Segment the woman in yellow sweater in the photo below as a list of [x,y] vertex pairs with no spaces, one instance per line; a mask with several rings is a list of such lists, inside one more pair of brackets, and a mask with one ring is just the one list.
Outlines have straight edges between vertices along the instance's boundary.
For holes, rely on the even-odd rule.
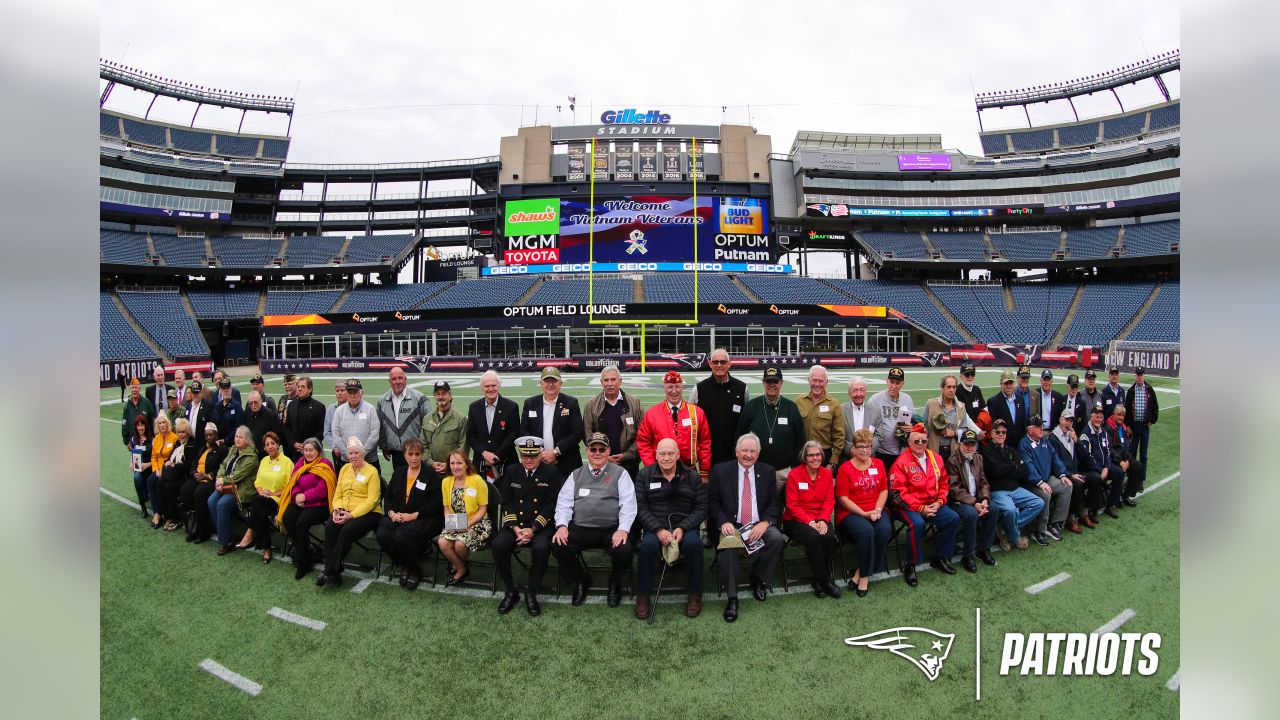
[[346,438],[348,462],[339,473],[331,505],[330,517],[325,524],[325,570],[316,578],[316,585],[340,587],[344,559],[354,543],[377,527],[381,516],[381,481],[376,468],[364,461],[364,444],[357,436]]
[[263,552],[262,559],[263,564],[268,564],[272,558],[270,521],[279,511],[278,498],[293,469],[293,463],[281,453],[282,439],[273,431],[266,431],[261,442],[266,454],[260,462],[254,484],[256,493],[249,501],[249,530],[237,547],[242,550],[252,545]]
[[155,435],[151,445],[150,464],[151,471],[147,481],[148,495],[151,501],[153,511],[152,524],[153,529],[159,529],[162,525],[162,518],[159,509],[159,487],[164,465],[180,442],[178,435],[171,430],[170,420],[165,412],[161,411],[154,422],[154,429]]
[[[460,449],[456,449],[449,454],[447,462],[450,473],[442,482],[443,510],[446,519],[445,530],[437,540],[440,551],[451,564],[454,572],[446,582],[446,587],[462,582],[469,574],[467,559],[470,553],[480,549],[487,541],[493,528],[487,514],[488,496],[488,485],[475,470],[468,456]],[[450,514],[461,520],[461,529],[450,530],[448,521]]]

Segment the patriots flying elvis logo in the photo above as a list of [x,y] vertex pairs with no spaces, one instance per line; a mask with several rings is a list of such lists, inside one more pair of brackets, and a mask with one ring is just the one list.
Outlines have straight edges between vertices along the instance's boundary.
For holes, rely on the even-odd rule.
[[878,650],[887,650],[909,661],[924,673],[931,682],[937,679],[943,664],[949,654],[955,635],[939,633],[930,629],[918,627],[899,627],[845,639],[845,643],[852,646],[863,646]]

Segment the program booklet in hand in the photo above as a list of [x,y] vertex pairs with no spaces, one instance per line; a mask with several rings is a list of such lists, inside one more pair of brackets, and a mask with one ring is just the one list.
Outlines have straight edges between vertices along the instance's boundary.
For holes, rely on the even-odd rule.
[[469,527],[466,513],[447,513],[445,516],[445,531],[465,531]]
[[738,528],[739,534],[745,546],[745,549],[748,555],[753,554],[764,546],[762,537],[754,541],[747,541],[747,535],[753,526],[753,523],[747,523]]

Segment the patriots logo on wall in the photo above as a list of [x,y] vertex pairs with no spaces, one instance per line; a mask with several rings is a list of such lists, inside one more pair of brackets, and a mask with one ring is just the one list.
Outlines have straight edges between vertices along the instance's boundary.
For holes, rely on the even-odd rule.
[[817,211],[824,215],[830,215],[830,206],[822,203],[812,204],[807,205],[807,208]]
[[414,368],[419,373],[425,373],[430,365],[431,356],[397,356],[393,358]]
[[912,354],[922,359],[928,366],[935,367],[941,363],[944,354],[940,352],[917,352]]
[[909,661],[924,673],[930,681],[936,680],[945,661],[949,654],[955,635],[939,633],[930,629],[918,627],[899,627],[846,639],[845,643],[852,646],[862,646],[877,650],[886,650]]

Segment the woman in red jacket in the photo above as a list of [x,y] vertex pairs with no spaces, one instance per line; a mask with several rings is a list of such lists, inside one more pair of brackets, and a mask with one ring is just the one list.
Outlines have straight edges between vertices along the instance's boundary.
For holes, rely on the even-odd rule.
[[834,510],[834,482],[831,470],[823,464],[824,452],[818,441],[809,440],[802,448],[801,455],[802,464],[794,468],[787,477],[783,518],[783,530],[792,542],[803,546],[810,567],[812,587],[817,597],[841,597],[841,591],[834,582],[830,568],[836,545],[836,539],[831,520]]

